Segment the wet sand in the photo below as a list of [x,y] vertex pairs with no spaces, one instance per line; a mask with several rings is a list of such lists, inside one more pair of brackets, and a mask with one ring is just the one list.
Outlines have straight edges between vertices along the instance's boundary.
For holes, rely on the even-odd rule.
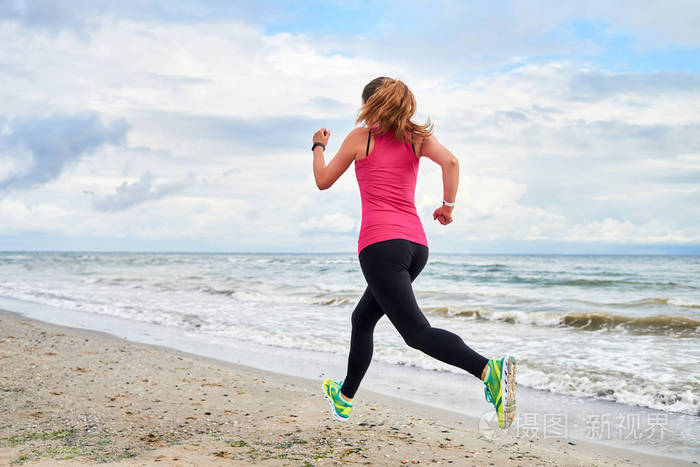
[[56,465],[89,464],[108,462],[118,465],[247,465],[252,464],[294,466],[356,464],[379,465],[448,464],[459,465],[688,465],[680,461],[576,441],[573,445],[564,440],[498,437],[491,441],[478,427],[478,421],[462,415],[362,390],[358,393],[350,422],[335,422],[320,391],[320,381],[288,376],[190,354],[160,346],[133,343],[105,333],[48,324],[8,312],[0,312],[0,466],[12,463]]

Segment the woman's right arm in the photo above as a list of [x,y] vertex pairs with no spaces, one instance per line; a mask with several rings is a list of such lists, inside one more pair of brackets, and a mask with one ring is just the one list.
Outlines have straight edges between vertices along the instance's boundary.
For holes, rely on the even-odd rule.
[[[459,164],[457,158],[446,148],[438,141],[434,134],[424,141],[420,150],[422,156],[427,157],[436,163],[441,166],[443,178],[443,200],[451,203],[455,203],[459,179]],[[450,206],[443,205],[433,212],[434,220],[437,219],[441,224],[446,225],[452,222],[452,212],[454,208]]]

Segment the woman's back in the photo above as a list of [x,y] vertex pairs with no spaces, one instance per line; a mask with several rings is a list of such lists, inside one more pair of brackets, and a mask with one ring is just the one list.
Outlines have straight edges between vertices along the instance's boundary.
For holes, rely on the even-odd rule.
[[358,243],[358,254],[364,247],[380,241],[399,238],[409,240],[427,246],[427,239],[415,206],[415,191],[419,160],[413,151],[412,144],[399,141],[391,130],[382,135],[374,135],[378,127],[373,127],[370,131],[374,141],[374,147],[368,156],[355,161],[355,170],[361,196],[362,208],[362,221]]

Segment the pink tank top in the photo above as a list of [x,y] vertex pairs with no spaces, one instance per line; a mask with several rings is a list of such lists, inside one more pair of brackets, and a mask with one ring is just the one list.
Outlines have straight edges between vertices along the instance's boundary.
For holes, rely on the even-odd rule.
[[374,146],[372,151],[366,158],[355,160],[355,171],[361,195],[362,211],[361,227],[358,240],[358,254],[368,245],[390,239],[404,239],[428,246],[427,239],[415,206],[415,191],[419,160],[412,150],[412,145],[395,139],[392,131],[379,136],[374,134],[377,127],[372,127]]

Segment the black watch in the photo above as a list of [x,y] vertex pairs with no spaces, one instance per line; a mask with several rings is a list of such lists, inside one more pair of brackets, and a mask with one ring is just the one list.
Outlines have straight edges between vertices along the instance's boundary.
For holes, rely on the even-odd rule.
[[322,143],[318,142],[314,142],[311,149],[314,150],[316,146],[321,146],[325,152],[325,145]]

